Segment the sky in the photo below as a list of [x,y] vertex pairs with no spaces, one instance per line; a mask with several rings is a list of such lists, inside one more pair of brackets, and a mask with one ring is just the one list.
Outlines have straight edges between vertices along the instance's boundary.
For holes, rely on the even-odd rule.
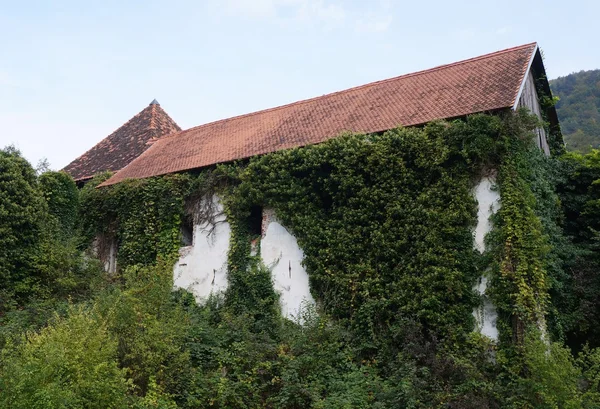
[[212,121],[309,98],[535,41],[542,50],[549,79],[579,71],[600,68],[599,27],[600,3],[596,0],[515,0],[493,1],[430,0],[412,1],[374,0],[153,0],[56,1],[0,0],[0,148],[14,144],[33,165],[45,157],[53,170],[62,168],[122,125],[156,98],[169,115],[184,129]]

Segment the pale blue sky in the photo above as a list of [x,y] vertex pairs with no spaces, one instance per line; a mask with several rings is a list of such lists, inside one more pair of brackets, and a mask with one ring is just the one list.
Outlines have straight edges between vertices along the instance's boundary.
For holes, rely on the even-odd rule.
[[475,1],[313,0],[286,0],[112,1],[0,1],[0,147],[14,143],[33,164],[45,156],[57,170],[96,144],[156,98],[181,128],[187,128],[207,122],[299,100],[535,41],[541,46],[550,79],[579,70],[600,68],[599,26],[600,4],[597,0],[548,1],[536,0]]

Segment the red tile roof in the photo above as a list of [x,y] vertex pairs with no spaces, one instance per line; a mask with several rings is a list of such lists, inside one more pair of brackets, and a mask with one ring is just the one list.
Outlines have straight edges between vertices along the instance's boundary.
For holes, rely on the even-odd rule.
[[155,99],[151,104],[132,118],[118,129],[81,156],[70,163],[63,170],[72,175],[74,179],[79,181],[88,179],[99,173],[106,171],[117,171],[124,167],[146,150],[154,140],[168,134],[181,131],[181,129],[160,106]]
[[469,114],[513,107],[520,91],[526,73],[538,46],[532,43],[459,62],[389,79],[278,107],[210,123],[186,130],[159,140],[149,149],[102,185],[110,185],[128,178],[142,178],[198,168],[290,148],[320,143],[336,136],[345,131],[372,133],[384,131],[401,125],[408,126],[423,124],[436,119],[461,117]]

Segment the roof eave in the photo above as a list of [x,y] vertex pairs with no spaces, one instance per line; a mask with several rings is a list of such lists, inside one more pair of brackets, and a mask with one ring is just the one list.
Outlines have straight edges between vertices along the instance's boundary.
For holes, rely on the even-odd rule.
[[526,84],[527,82],[527,78],[532,66],[536,56],[539,52],[539,47],[536,42],[534,49],[533,49],[526,69],[524,72],[520,87],[514,100],[512,109],[517,110],[519,102]]
[[[526,82],[528,74],[531,71],[536,82],[541,87],[544,94],[552,99],[552,93],[546,73],[540,48],[537,42],[533,51],[522,82],[512,108],[513,110],[517,109]],[[554,105],[545,108],[545,113],[552,129],[560,135],[562,135],[561,132],[560,125],[556,109]]]

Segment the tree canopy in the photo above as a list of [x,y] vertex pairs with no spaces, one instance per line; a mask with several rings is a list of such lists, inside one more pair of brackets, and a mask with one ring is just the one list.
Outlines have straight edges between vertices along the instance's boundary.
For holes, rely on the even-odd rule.
[[596,149],[600,148],[600,70],[593,70],[589,71],[582,71],[549,81],[554,96],[558,96],[559,100],[556,106],[564,138],[567,145],[567,149],[584,153],[589,152],[592,148]]

